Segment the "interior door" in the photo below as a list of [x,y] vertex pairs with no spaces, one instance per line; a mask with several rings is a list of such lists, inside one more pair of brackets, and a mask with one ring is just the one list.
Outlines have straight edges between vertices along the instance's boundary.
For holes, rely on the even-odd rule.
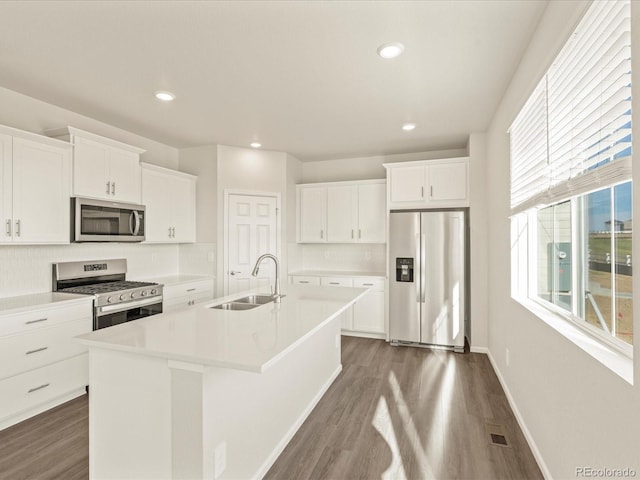
[[421,212],[424,258],[423,262],[424,300],[422,306],[420,343],[451,346],[464,346],[464,294],[465,290],[464,275],[465,264],[464,229],[464,213],[456,211]]
[[274,261],[266,260],[261,264],[258,277],[250,276],[258,256],[266,253],[277,254],[277,200],[276,196],[242,195],[231,194],[229,197],[228,208],[227,250],[228,254],[227,285],[227,294],[231,294],[257,287],[265,288],[265,292],[269,292],[269,286],[274,284],[275,274]]

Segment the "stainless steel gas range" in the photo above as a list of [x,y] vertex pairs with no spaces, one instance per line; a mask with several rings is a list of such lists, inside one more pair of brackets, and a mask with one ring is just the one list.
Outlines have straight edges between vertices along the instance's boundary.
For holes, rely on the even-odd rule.
[[163,284],[145,282],[125,281],[127,266],[126,259],[108,259],[110,260],[63,262],[53,264],[53,292],[93,295],[94,303],[93,329],[95,330],[153,315],[162,312],[163,292]]

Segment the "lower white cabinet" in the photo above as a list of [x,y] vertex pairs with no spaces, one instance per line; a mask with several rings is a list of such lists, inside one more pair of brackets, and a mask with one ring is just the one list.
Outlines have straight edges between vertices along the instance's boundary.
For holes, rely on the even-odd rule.
[[55,406],[83,393],[88,382],[88,359],[87,348],[74,341],[73,337],[90,332],[92,328],[92,300],[88,298],[84,301],[65,305],[53,304],[14,314],[0,314],[0,430]]
[[191,307],[201,301],[213,299],[214,295],[214,282],[212,277],[207,279],[184,281],[165,286],[163,290],[163,312],[169,312]]
[[350,335],[384,338],[385,332],[385,279],[381,277],[354,277],[342,275],[328,275],[290,275],[290,281],[294,284],[300,284],[343,287],[352,287],[369,288],[370,291],[351,307],[344,312],[341,319],[343,334]]

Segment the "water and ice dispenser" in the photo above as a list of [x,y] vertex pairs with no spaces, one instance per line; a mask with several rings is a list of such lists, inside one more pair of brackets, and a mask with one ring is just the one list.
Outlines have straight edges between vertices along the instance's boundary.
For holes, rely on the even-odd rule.
[[396,282],[414,282],[414,258],[406,258],[396,257]]

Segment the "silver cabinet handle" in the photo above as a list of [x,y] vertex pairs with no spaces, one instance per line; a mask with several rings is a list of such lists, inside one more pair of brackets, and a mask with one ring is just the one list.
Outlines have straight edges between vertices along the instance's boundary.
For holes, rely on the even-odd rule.
[[33,324],[43,322],[47,320],[49,318],[40,318],[42,319],[31,320],[24,323],[26,324]]
[[196,290],[196,288],[189,288],[191,289],[187,289],[186,292],[192,292]]
[[324,237],[324,233],[322,229],[320,233],[320,238],[323,239]]
[[171,238],[171,227],[169,227],[168,230],[168,237]]
[[172,227],[172,238],[175,238],[175,227]]
[[115,195],[116,191],[115,188],[116,190],[116,183],[114,182],[112,182],[111,187],[111,191],[112,195]]
[[306,284],[310,283],[309,281],[305,280],[299,280],[298,284],[299,283],[302,284]]
[[366,286],[373,286],[373,284],[371,283],[364,283],[361,285]]
[[18,238],[20,236],[21,232],[21,222],[20,220],[16,220],[15,234]]
[[434,197],[433,196],[433,186],[430,186],[430,198]]
[[338,282],[329,282],[330,285],[340,285],[340,283]]
[[352,228],[351,233],[351,239],[354,239],[354,231]]
[[361,233],[361,229],[358,229],[358,239],[361,239],[362,238]]
[[11,235],[11,230],[12,232],[11,226],[12,228],[12,223],[10,219],[6,221],[6,235],[10,237]]
[[110,193],[110,186],[111,182],[109,181],[107,181],[106,184],[106,194],[109,195]]
[[421,186],[421,198],[424,198],[424,186]]
[[43,347],[25,352],[25,355],[29,355],[47,350],[49,348],[45,346],[46,347]]
[[50,384],[51,383],[47,383],[42,385],[41,385],[37,387],[32,388],[28,390],[28,393],[31,393],[45,388],[49,386]]

